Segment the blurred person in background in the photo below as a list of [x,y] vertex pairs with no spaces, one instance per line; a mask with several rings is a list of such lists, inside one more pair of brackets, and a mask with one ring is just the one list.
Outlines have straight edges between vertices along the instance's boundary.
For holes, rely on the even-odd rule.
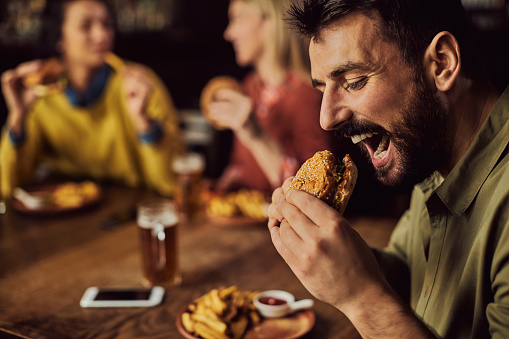
[[213,120],[232,130],[234,135],[233,147],[229,163],[217,183],[216,188],[221,191],[229,191],[243,188],[270,191],[282,183],[283,178],[294,174],[302,163],[317,151],[327,149],[332,151],[333,135],[320,129],[319,116],[321,94],[311,86],[309,75],[309,58],[307,54],[308,41],[301,39],[297,33],[288,28],[284,20],[284,16],[290,4],[290,0],[231,0],[229,7],[229,24],[224,33],[224,38],[232,44],[235,52],[237,65],[245,67],[250,66],[254,69],[244,80],[243,85],[245,94],[226,89],[218,91],[209,107]]
[[[44,13],[40,39],[42,59],[24,63],[2,74],[2,90],[8,109],[7,121],[2,133],[0,152],[1,189],[4,197],[9,197],[14,187],[30,184],[39,165],[44,164],[53,172],[73,177],[86,177],[98,180],[108,179],[132,186],[144,186],[155,189],[165,195],[172,195],[174,188],[174,178],[170,167],[172,157],[183,148],[176,111],[170,96],[162,81],[149,69],[142,65],[125,62],[117,57],[109,65],[106,61],[113,48],[115,33],[112,11],[106,2],[93,0],[57,1],[47,1]],[[63,69],[66,85],[61,91],[40,96],[33,88],[24,85],[23,79],[41,69],[48,58],[56,58]]]

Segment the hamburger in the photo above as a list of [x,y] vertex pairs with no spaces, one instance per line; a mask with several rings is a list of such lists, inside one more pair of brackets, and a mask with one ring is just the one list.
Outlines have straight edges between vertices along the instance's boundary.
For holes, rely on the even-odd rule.
[[334,208],[341,214],[343,214],[353,191],[357,179],[358,173],[356,165],[347,153],[341,161],[330,151],[325,150],[318,152],[304,163],[297,172],[290,185],[288,191],[292,189],[298,189],[311,194],[325,202]]
[[27,88],[32,88],[37,96],[44,96],[49,94],[61,92],[65,87],[67,83],[64,71],[64,67],[60,61],[56,58],[52,58],[44,60],[40,69],[33,73],[27,75],[22,79],[23,85]]
[[200,100],[200,107],[203,114],[206,120],[213,126],[217,129],[222,130],[226,128],[226,127],[222,125],[211,117],[211,115],[209,107],[210,103],[216,100],[215,96],[218,91],[224,89],[229,89],[243,94],[243,88],[239,81],[229,76],[218,76],[213,78],[206,84],[201,93]]

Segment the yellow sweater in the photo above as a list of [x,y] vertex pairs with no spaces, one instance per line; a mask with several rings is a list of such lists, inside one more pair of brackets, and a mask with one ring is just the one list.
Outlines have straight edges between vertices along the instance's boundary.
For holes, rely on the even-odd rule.
[[0,146],[0,160],[1,192],[4,197],[9,197],[14,187],[30,183],[39,164],[44,163],[56,172],[72,176],[85,176],[96,180],[109,179],[131,186],[144,186],[158,190],[161,194],[172,195],[174,188],[174,176],[171,169],[171,159],[184,148],[178,125],[178,117],[170,96],[162,81],[148,69],[149,76],[152,81],[153,90],[147,106],[147,112],[153,120],[158,121],[165,132],[160,140],[152,144],[141,142],[125,105],[121,79],[114,70],[111,74],[102,97],[89,108],[73,107],[63,92],[38,99],[27,117],[25,125],[26,138],[22,144],[14,146],[9,137],[7,128],[3,128]]

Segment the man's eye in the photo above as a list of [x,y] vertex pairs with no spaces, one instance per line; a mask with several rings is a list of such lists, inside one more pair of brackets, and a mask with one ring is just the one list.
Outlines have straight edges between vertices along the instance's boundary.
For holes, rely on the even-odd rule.
[[351,83],[347,83],[347,84],[345,87],[346,90],[359,90],[366,84],[368,79],[367,77],[364,77],[359,80],[355,82]]

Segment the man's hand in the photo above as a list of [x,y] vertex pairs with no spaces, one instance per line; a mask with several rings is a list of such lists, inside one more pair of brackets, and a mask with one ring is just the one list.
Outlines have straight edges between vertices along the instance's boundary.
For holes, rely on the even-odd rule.
[[420,320],[416,318],[409,306],[400,300],[382,276],[373,252],[340,214],[330,206],[306,192],[292,189],[286,193],[292,178],[288,178],[282,186],[274,191],[268,210],[269,219],[268,224],[274,246],[306,288],[316,297],[336,307],[348,317],[363,338],[436,338]]
[[371,250],[358,234],[338,212],[324,202],[305,192],[298,190],[290,190],[285,194],[292,178],[286,180],[282,187],[275,190],[272,199],[272,203],[268,209],[269,221],[268,225],[270,229],[274,246],[306,288],[316,297],[345,311],[350,307],[356,307],[371,293],[380,293],[388,287],[380,271],[376,260]]

